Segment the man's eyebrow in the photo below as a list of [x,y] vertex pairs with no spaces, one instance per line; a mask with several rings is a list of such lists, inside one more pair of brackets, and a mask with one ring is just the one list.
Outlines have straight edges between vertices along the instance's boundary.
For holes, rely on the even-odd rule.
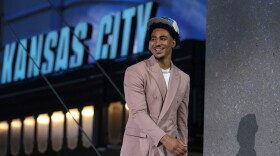
[[[165,35],[161,35],[160,37],[159,35],[159,38],[166,37],[167,38],[169,36]],[[154,38],[158,36],[155,35],[150,36]]]

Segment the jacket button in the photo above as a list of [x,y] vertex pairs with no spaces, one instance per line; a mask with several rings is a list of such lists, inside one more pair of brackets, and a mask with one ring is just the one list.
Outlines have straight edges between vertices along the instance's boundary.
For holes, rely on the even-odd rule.
[[157,99],[157,95],[152,96],[155,98],[153,99]]

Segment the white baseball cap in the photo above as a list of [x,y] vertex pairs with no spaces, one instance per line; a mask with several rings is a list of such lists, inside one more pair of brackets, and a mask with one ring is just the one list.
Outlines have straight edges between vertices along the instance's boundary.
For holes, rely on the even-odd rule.
[[164,16],[162,17],[155,17],[150,19],[148,23],[148,27],[149,29],[151,25],[155,23],[161,23],[166,24],[172,27],[175,31],[176,32],[179,34],[179,29],[176,21],[168,17]]

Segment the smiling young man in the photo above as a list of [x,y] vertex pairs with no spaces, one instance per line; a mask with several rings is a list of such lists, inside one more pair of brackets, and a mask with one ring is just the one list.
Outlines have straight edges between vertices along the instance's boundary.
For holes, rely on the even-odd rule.
[[153,55],[148,59],[140,62],[127,68],[125,75],[124,82],[125,97],[129,110],[129,117],[124,135],[122,148],[121,151],[121,156],[175,156],[187,155],[188,130],[187,127],[189,91],[189,84],[190,80],[188,75],[183,72],[174,65],[171,60],[173,48],[180,43],[179,30],[176,21],[168,17],[156,17],[149,20],[148,25],[149,49]]

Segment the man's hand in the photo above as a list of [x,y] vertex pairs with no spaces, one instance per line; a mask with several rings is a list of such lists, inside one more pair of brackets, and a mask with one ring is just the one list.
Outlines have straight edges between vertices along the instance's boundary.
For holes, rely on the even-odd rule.
[[182,142],[182,141],[170,136],[170,135],[165,134],[167,135],[165,135],[163,136],[160,141],[166,148],[167,150],[175,156],[184,156],[182,155],[186,154],[187,150],[187,145]]

